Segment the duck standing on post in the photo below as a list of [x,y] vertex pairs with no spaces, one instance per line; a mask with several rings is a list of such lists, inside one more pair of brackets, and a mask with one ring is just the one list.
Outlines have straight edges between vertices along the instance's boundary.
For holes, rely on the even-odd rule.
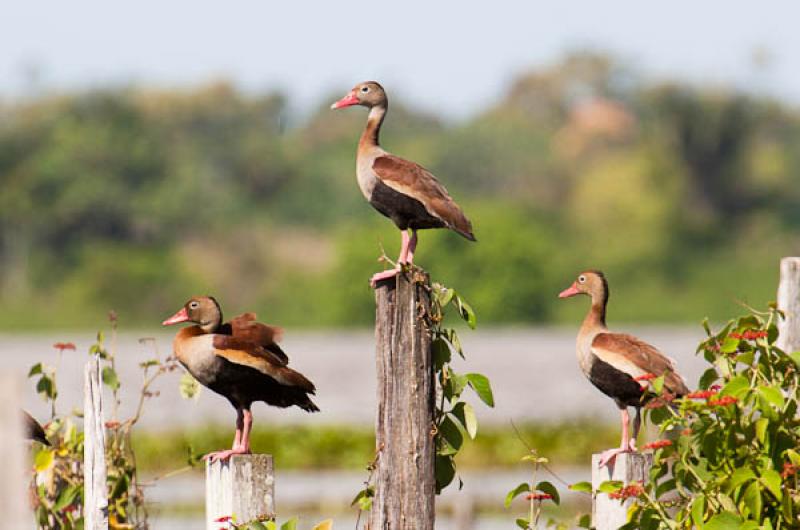
[[369,108],[367,123],[359,141],[356,160],[358,184],[364,196],[375,209],[392,220],[401,231],[402,245],[395,269],[380,272],[372,276],[370,285],[375,286],[378,281],[396,276],[403,264],[412,264],[417,242],[417,229],[448,228],[475,242],[471,223],[445,189],[429,171],[417,164],[386,152],[379,144],[379,133],[388,108],[388,99],[382,86],[374,81],[366,81],[357,85],[344,97],[332,105],[331,109],[339,109],[355,105],[360,105]]
[[[608,332],[606,325],[606,308],[609,296],[608,283],[603,273],[594,269],[581,273],[572,285],[559,294],[560,299],[582,294],[588,295],[591,299],[591,307],[579,331],[577,338],[577,356],[581,369],[592,384],[615,401],[621,412],[622,436],[620,448],[603,451],[599,464],[604,467],[620,453],[636,451],[636,441],[641,423],[640,408],[655,395],[647,391],[647,378],[664,376],[664,392],[678,398],[689,392],[684,381],[678,373],[672,360],[650,345],[631,335]],[[633,436],[629,438],[629,417],[627,409],[630,405],[636,408]]]
[[176,314],[164,321],[163,326],[192,321],[195,325],[181,329],[176,335],[173,345],[176,357],[198,382],[228,399],[237,411],[236,432],[232,449],[208,453],[203,459],[225,460],[234,454],[250,454],[251,406],[253,402],[262,401],[270,405],[284,408],[295,405],[308,412],[320,411],[308,396],[315,393],[314,384],[301,374],[288,367],[288,357],[276,343],[282,335],[281,329],[256,322],[254,313],[245,313],[223,324],[221,307],[213,297],[192,297]]

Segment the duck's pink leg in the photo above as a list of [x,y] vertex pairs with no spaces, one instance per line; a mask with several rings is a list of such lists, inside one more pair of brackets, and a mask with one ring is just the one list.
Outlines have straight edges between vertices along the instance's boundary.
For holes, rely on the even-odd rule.
[[406,263],[411,264],[413,263],[414,253],[418,242],[417,231],[412,229],[412,235],[409,242],[408,246],[407,255],[407,259]]
[[409,250],[409,245],[410,239],[407,230],[401,230],[401,250],[395,268],[379,272],[373,275],[370,280],[370,285],[375,289],[377,282],[382,280],[394,277],[399,273],[402,264],[406,263]]
[[249,410],[237,409],[237,426],[233,444],[231,449],[211,452],[203,456],[203,460],[210,460],[211,462],[228,460],[233,454],[244,454],[249,453],[249,438],[250,428],[252,421],[252,415]]
[[622,434],[620,447],[604,451],[601,455],[599,463],[600,467],[606,466],[613,461],[614,461],[617,455],[623,453],[630,452],[631,450],[629,446],[630,442],[629,435],[629,415],[626,409],[622,409],[621,412]]

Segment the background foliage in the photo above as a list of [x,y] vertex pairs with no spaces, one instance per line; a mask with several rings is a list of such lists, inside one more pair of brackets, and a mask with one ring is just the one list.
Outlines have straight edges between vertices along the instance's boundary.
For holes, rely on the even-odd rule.
[[[289,110],[291,102],[281,94],[246,94],[223,82],[184,92],[118,88],[0,103],[0,296],[0,327],[7,329],[101,325],[94,316],[116,307],[127,322],[146,325],[191,293],[216,293],[231,310],[257,309],[277,322],[315,326],[367,325],[371,318],[372,299],[366,283],[382,243],[392,255],[400,243],[396,230],[365,203],[354,181],[354,152],[365,113],[355,110],[333,113],[323,104],[301,121]],[[558,64],[518,76],[491,106],[460,123],[447,123],[403,105],[402,94],[394,94],[383,140],[388,149],[422,163],[438,174],[475,223],[478,245],[448,233],[423,233],[417,261],[453,283],[481,312],[486,323],[567,321],[576,317],[579,308],[556,304],[555,295],[578,269],[591,266],[628,281],[616,284],[627,304],[615,306],[615,320],[684,321],[702,313],[718,319],[729,313],[733,299],[769,299],[776,283],[775,259],[797,245],[800,222],[800,112],[784,104],[742,93],[678,84],[648,82],[604,55],[567,56]]]

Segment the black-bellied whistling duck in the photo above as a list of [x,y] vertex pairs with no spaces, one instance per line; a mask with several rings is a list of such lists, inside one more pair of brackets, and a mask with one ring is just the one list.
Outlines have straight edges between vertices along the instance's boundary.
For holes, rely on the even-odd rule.
[[382,85],[373,81],[366,81],[357,85],[344,97],[332,105],[331,109],[339,109],[355,105],[360,105],[369,108],[367,123],[359,141],[356,160],[358,184],[364,196],[375,209],[392,220],[401,231],[402,245],[396,268],[375,274],[370,281],[374,288],[377,281],[395,276],[402,265],[412,263],[417,243],[417,229],[448,228],[475,242],[470,222],[445,189],[429,171],[417,164],[386,152],[379,144],[379,133],[388,108],[388,100]]
[[46,436],[44,429],[39,422],[35,419],[27,412],[23,410],[22,415],[23,423],[26,437],[31,440],[36,441],[48,446],[51,445]]
[[176,314],[164,321],[163,326],[192,321],[195,325],[181,329],[176,335],[173,345],[175,355],[192,376],[205,386],[228,399],[237,411],[236,433],[231,450],[211,452],[203,457],[213,460],[224,460],[235,454],[246,454],[250,452],[249,438],[252,424],[251,404],[261,400],[270,405],[284,408],[295,405],[311,413],[319,410],[308,396],[315,393],[314,384],[301,374],[288,367],[288,357],[275,342],[283,335],[281,329],[256,322],[254,313],[245,313],[223,324],[221,307],[213,297],[192,297]]
[[[609,296],[608,282],[602,272],[594,270],[582,272],[572,285],[559,294],[560,299],[586,293],[591,299],[591,307],[579,331],[577,338],[577,356],[581,369],[592,384],[615,401],[621,412],[622,430],[622,440],[619,448],[605,451],[601,456],[600,465],[606,465],[614,459],[618,453],[636,451],[636,440],[640,426],[640,408],[655,395],[648,391],[647,378],[664,376],[664,392],[676,397],[689,393],[684,381],[677,372],[673,361],[652,346],[631,335],[608,332],[606,325],[606,308]],[[636,407],[633,436],[629,438],[629,416],[627,410],[629,406]]]

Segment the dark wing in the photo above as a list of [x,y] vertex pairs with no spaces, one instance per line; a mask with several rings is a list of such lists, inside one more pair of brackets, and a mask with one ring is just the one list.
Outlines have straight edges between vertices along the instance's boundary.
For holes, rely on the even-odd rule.
[[374,160],[372,168],[376,176],[386,185],[399,192],[418,200],[430,214],[440,219],[451,229],[471,240],[475,240],[472,230],[472,225],[461,209],[450,196],[444,186],[425,168],[417,164],[393,155],[386,154],[378,157]]
[[687,394],[688,390],[682,377],[678,374],[673,361],[649,344],[631,335],[614,333],[600,333],[593,339],[591,347],[592,351],[598,358],[635,378],[648,373],[658,376],[665,375],[665,386],[668,391],[679,396]]
[[43,428],[30,414],[23,410],[22,412],[26,437],[32,440],[37,441],[48,446],[52,444],[46,439],[46,434]]
[[272,378],[282,385],[298,387],[309,393],[315,393],[315,388],[313,383],[299,373],[287,367],[285,361],[274,353],[261,346],[237,338],[233,336],[216,334],[213,340],[214,353],[232,363],[252,368]]

